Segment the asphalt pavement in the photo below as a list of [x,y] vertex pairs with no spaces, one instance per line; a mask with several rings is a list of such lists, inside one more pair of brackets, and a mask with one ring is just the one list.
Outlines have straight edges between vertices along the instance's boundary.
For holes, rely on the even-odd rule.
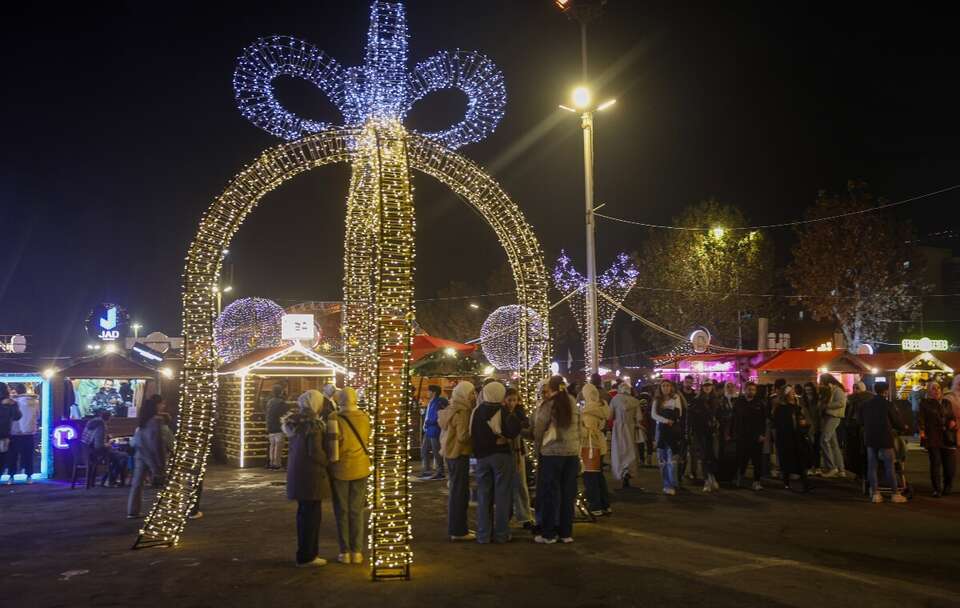
[[[3,574],[0,607],[102,606],[187,608],[192,607],[274,606],[507,607],[747,606],[823,608],[827,606],[959,606],[960,598],[960,496],[932,499],[923,452],[912,452],[907,471],[918,496],[907,505],[868,503],[853,480],[817,480],[813,493],[787,492],[771,479],[763,492],[727,489],[706,496],[696,484],[687,484],[675,498],[660,494],[657,469],[646,468],[634,483],[647,489],[612,490],[613,516],[575,525],[575,544],[543,546],[534,544],[529,533],[517,528],[510,544],[451,543],[445,539],[445,495],[442,481],[414,483],[414,563],[411,581],[370,582],[367,567],[335,564],[309,571],[293,567],[295,505],[285,500],[282,473],[211,466],[204,490],[203,518],[189,522],[179,547],[130,550],[140,522],[124,519],[126,491],[112,488],[75,489],[58,482],[0,487],[0,570]],[[320,552],[332,562],[337,555],[330,505],[325,504]]]

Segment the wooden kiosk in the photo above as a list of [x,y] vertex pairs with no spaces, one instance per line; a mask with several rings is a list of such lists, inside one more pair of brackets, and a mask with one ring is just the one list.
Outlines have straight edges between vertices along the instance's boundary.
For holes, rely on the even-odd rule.
[[220,455],[227,463],[242,468],[267,464],[269,442],[266,429],[265,406],[271,395],[273,386],[279,382],[285,384],[291,408],[295,406],[297,397],[306,390],[315,389],[320,390],[326,383],[336,383],[338,374],[341,378],[346,374],[346,367],[298,343],[289,345],[255,350],[221,367],[217,373],[219,377],[217,425],[215,432]]

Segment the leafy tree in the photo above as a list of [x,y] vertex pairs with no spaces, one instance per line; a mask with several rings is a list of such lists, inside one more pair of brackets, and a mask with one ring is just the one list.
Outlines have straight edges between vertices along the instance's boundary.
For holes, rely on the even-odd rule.
[[[733,229],[747,225],[747,219],[739,208],[712,200],[706,200],[686,208],[673,222],[675,226],[704,230],[662,230],[654,232],[644,243],[637,257],[640,279],[627,301],[640,314],[673,331],[683,334],[698,326],[705,326],[714,337],[714,342],[728,346],[736,345],[742,328],[744,344],[749,344],[748,335],[754,334],[754,324],[741,318],[766,314],[771,304],[770,299],[755,296],[768,293],[773,283],[773,243],[761,233]],[[650,330],[655,343],[669,343],[671,339]]]
[[[914,278],[920,276],[910,244],[911,227],[880,211],[849,216],[844,218],[807,224],[798,230],[798,241],[793,250],[793,260],[787,271],[787,275],[803,306],[817,320],[833,320],[843,333],[849,349],[854,352],[861,344],[874,342],[884,338],[888,328],[887,319],[914,318],[920,311],[920,301],[915,297],[925,288]],[[863,182],[850,181],[845,194],[839,195],[820,192],[815,203],[807,212],[806,218],[813,219],[867,210],[883,203],[872,196]]]

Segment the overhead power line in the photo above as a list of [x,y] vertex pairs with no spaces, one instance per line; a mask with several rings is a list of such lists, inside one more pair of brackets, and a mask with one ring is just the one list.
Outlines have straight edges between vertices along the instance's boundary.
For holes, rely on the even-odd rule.
[[[960,183],[939,190],[871,208],[818,218],[771,224],[741,227],[722,227],[728,231],[754,231],[764,229],[783,228],[835,220],[853,216],[871,213],[899,206],[952,191],[960,188]],[[701,232],[709,232],[717,227],[696,227],[655,224],[615,217],[595,212],[595,216],[612,221],[654,229]]]

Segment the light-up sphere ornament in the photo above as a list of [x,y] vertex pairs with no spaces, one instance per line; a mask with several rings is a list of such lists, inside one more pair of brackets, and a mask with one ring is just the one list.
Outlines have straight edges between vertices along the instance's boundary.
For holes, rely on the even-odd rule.
[[[498,370],[527,370],[541,362],[544,354],[544,346],[548,340],[546,327],[541,316],[533,309],[518,305],[508,305],[497,308],[486,318],[481,329],[481,348],[488,361]],[[520,333],[522,328],[527,333],[527,348],[525,353],[521,345]]]
[[214,335],[217,354],[226,362],[230,362],[254,350],[279,346],[282,344],[281,335],[281,320],[285,310],[270,299],[250,297],[236,300],[225,308],[215,322]]
[[[225,254],[238,228],[266,194],[296,175],[326,164],[344,162],[352,166],[344,238],[344,340],[349,382],[358,388],[372,417],[371,451],[374,469],[368,483],[368,502],[371,508],[368,530],[369,562],[374,579],[409,577],[412,560],[410,469],[410,354],[415,314],[413,302],[415,225],[411,170],[423,171],[454,191],[486,220],[504,248],[517,286],[518,302],[535,311],[546,324],[548,281],[539,241],[521,212],[490,176],[452,149],[485,138],[501,119],[505,100],[503,76],[493,63],[478,53],[443,51],[407,70],[407,20],[402,3],[373,1],[363,66],[344,68],[314,45],[288,37],[263,38],[247,49],[238,61],[234,82],[239,110],[253,123],[289,142],[269,149],[236,177],[206,212],[188,253],[184,277],[184,380],[176,450],[170,462],[165,489],[145,521],[137,546],[176,544],[196,499],[210,450],[217,395],[216,361],[212,330],[215,301],[210,286],[218,284]],[[449,128],[421,135],[407,130],[401,122],[413,104],[431,92],[450,88],[462,90],[468,99],[465,118]],[[273,92],[272,81],[281,76],[305,79],[318,87],[343,114],[343,128],[303,118],[283,108]],[[523,403],[531,405],[536,382],[547,370],[539,364],[520,374],[518,385]],[[521,325],[518,340],[528,352],[527,325]]]

